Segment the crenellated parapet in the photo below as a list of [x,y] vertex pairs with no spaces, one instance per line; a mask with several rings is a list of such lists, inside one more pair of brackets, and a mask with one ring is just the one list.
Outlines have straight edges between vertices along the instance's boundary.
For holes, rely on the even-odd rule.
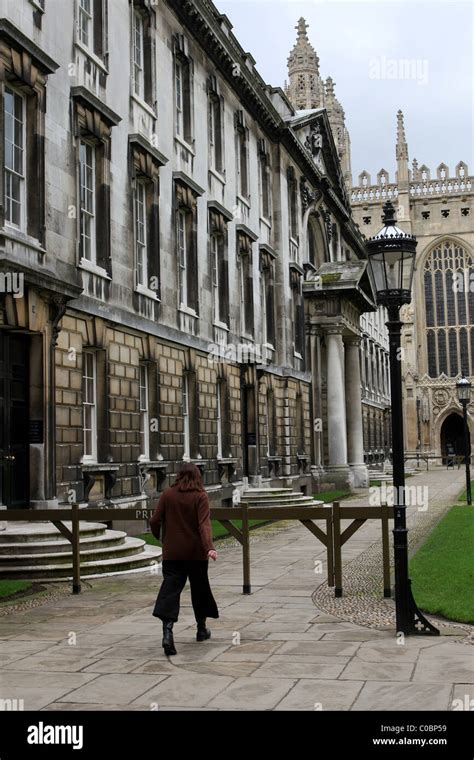
[[[469,175],[468,166],[464,161],[460,161],[454,169],[454,173],[451,177],[449,167],[443,163],[439,164],[434,173],[424,164],[419,166],[417,160],[413,158],[412,167],[408,172],[409,178],[409,190],[411,198],[463,194],[474,192],[474,176]],[[360,173],[358,179],[358,185],[353,187],[351,193],[351,201],[353,205],[370,202],[396,198],[398,194],[398,184],[390,182],[389,174],[384,168],[377,173],[377,182],[373,184],[371,180],[371,176],[365,169]]]

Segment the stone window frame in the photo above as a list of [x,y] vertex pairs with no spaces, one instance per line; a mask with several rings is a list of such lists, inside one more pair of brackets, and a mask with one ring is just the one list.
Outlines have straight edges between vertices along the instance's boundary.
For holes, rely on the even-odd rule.
[[[21,156],[21,169],[8,166],[5,159],[4,164],[4,194],[5,226],[24,234],[27,222],[26,162],[26,154],[25,150],[27,127],[27,100],[24,94],[18,89],[7,84],[4,89],[4,143],[4,157],[8,152],[6,146],[7,139],[6,116],[6,99],[7,93],[12,97],[13,101],[12,119],[16,122],[13,134],[12,151],[14,156],[19,151]],[[10,206],[11,212],[10,216],[14,216],[14,207],[17,211],[19,218],[18,225],[12,218],[8,219],[8,210]],[[21,124],[21,135],[18,142],[15,141],[16,124]],[[18,195],[16,196],[13,187],[15,178],[18,182]],[[17,103],[22,116],[19,118],[17,112]],[[7,178],[11,178],[11,186]],[[11,190],[6,190],[9,185]]]
[[42,26],[42,19],[46,9],[45,4],[45,0],[28,0],[33,7],[33,21],[36,27],[41,30]]
[[240,332],[243,337],[250,340],[254,340],[255,334],[254,293],[253,262],[253,251],[252,246],[254,242],[250,236],[244,232],[237,231],[237,263],[239,274],[240,314]]
[[298,206],[298,183],[294,166],[289,165],[287,169],[287,185],[288,207],[288,220],[289,238],[297,244],[299,243],[299,229]]
[[[208,201],[208,228],[209,250],[209,270],[211,274],[212,320],[213,325],[228,330],[230,323],[230,299],[229,276],[228,227],[228,222],[232,220],[232,215],[223,208],[218,202]],[[215,253],[217,257],[217,266],[215,266],[214,257]]]
[[267,384],[265,398],[265,408],[267,432],[267,457],[273,457],[278,456],[277,423],[276,398],[273,384],[267,377]]
[[293,263],[290,266],[290,283],[292,294],[293,317],[292,322],[293,353],[296,358],[304,362],[305,350],[304,308],[304,301],[303,297],[302,286],[304,271],[300,266]]
[[79,86],[71,89],[73,120],[73,131],[76,153],[76,187],[77,199],[76,208],[80,209],[80,164],[79,155],[81,141],[94,145],[95,155],[96,216],[102,221],[96,228],[96,250],[95,265],[81,257],[81,222],[80,213],[77,213],[77,226],[76,230],[77,248],[76,261],[79,268],[90,270],[105,278],[112,279],[111,236],[110,188],[110,171],[112,128],[120,122],[121,118],[83,87]]
[[[134,290],[139,293],[155,300],[161,300],[161,261],[160,238],[160,179],[159,175],[160,169],[166,162],[166,158],[149,144],[141,135],[129,135],[129,154],[131,185],[131,210],[133,222],[133,247],[134,253],[133,268]],[[141,284],[138,279],[137,252],[136,205],[136,189],[139,182],[145,186],[146,196],[146,236],[147,268],[148,280],[146,285]]]
[[[220,362],[217,366],[216,379],[216,395],[219,395],[221,416],[221,448],[222,456],[216,458],[223,460],[232,459],[231,440],[231,406],[230,387],[228,375],[228,365],[224,362]],[[217,420],[217,409],[216,411],[216,422]]]
[[[183,421],[183,459],[186,461],[199,459],[199,417],[198,413],[199,405],[199,400],[198,396],[199,390],[198,377],[196,369],[196,359],[194,350],[189,349],[185,354],[182,372],[182,399]],[[185,408],[187,405],[187,414],[185,417]]]
[[[151,400],[150,387],[150,366],[149,362],[139,361],[139,403],[140,425],[140,449],[139,462],[150,462],[151,443],[150,438],[150,404]],[[142,387],[145,391],[146,406],[142,406]],[[145,383],[142,386],[142,370],[144,374]]]
[[[177,33],[172,37],[173,61],[173,99],[174,121],[174,137],[189,149],[193,150],[195,141],[194,108],[194,63],[189,53],[189,43],[185,36]],[[177,89],[178,69],[181,73],[180,77],[181,83],[182,117],[178,117],[178,93]],[[182,118],[181,133],[178,128]]]
[[[12,234],[34,241],[44,249],[46,241],[45,216],[45,150],[44,145],[47,77],[58,69],[59,65],[46,54],[7,19],[0,19],[0,131],[2,146],[5,138],[4,109],[4,96],[6,87],[10,87],[24,97],[26,116],[25,134],[26,138],[25,165],[26,175],[25,186],[26,216],[24,228],[8,227]],[[3,146],[0,155],[0,227],[5,229],[5,206],[4,202],[5,184],[5,173],[4,152]]]
[[[96,352],[88,348],[83,351],[82,362],[82,420],[83,442],[83,450],[82,463],[97,463],[98,450],[97,429],[97,357]],[[91,426],[87,428],[91,433],[91,449],[90,453],[86,453],[86,414],[85,413],[86,405],[91,408]],[[93,389],[93,399],[85,400],[89,397],[86,391],[87,384],[86,380],[91,380]],[[88,357],[92,357],[92,373],[86,375],[87,369],[87,361]]]
[[246,124],[245,116],[242,110],[237,110],[234,115],[235,135],[235,150],[236,172],[236,194],[238,198],[242,198],[247,204],[250,202],[250,190],[249,157],[249,130]]
[[75,15],[74,22],[74,39],[75,45],[81,49],[88,57],[92,59],[108,74],[109,55],[108,50],[108,0],[90,0],[92,37],[86,44],[83,40],[80,27],[81,11],[81,4],[82,0],[74,0],[74,11]]
[[[221,179],[225,178],[225,142],[224,119],[224,99],[221,93],[217,79],[214,75],[209,75],[207,82],[208,108],[208,128],[209,150],[209,167],[212,172],[216,172]],[[212,139],[213,132],[215,136],[214,143]]]
[[[178,310],[195,316],[199,316],[198,259],[198,244],[197,235],[198,227],[197,204],[197,191],[182,178],[174,178],[174,198],[175,234],[176,240],[175,247],[176,251]],[[179,245],[179,226],[180,218],[184,218],[185,222],[184,230],[185,238],[185,260],[184,265],[180,262]],[[184,291],[186,295],[186,302],[182,301],[181,295]]]
[[[130,8],[130,63],[131,67],[130,82],[130,91],[131,97],[151,108],[156,117],[157,110],[156,87],[156,46],[155,42],[156,28],[156,13],[153,6],[153,0],[129,0]],[[141,93],[135,92],[134,59],[134,32],[135,28],[134,21],[136,14],[140,15],[143,26],[143,87]]]
[[259,169],[258,173],[259,181],[259,198],[260,218],[270,226],[272,222],[272,177],[271,156],[267,140],[261,137],[258,141],[258,160]]
[[259,263],[261,290],[262,316],[261,332],[262,334],[262,343],[274,350],[275,346],[277,330],[276,329],[276,312],[275,293],[276,271],[276,263],[277,253],[266,244],[259,245]]
[[305,423],[304,412],[304,400],[302,384],[299,381],[295,399],[295,418],[296,440],[296,449],[297,455],[306,455]]

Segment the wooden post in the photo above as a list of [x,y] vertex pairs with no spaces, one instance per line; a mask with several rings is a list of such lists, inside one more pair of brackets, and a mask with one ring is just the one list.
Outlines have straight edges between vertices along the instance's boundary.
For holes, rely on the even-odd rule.
[[242,511],[242,527],[243,549],[243,594],[251,594],[250,563],[249,531],[249,526],[248,505],[244,503],[241,505]]
[[77,503],[72,503],[72,547],[73,569],[73,588],[72,593],[77,594],[81,593],[80,562],[80,541],[79,518],[79,507]]
[[343,596],[342,583],[342,564],[341,533],[341,529],[340,506],[339,502],[333,502],[332,510],[334,545],[334,575],[335,597],[339,598]]
[[326,519],[327,550],[327,580],[329,588],[334,586],[334,544],[332,508],[328,508],[329,515]]
[[390,560],[389,531],[389,508],[387,504],[381,504],[381,517],[382,539],[383,569],[384,598],[391,598]]

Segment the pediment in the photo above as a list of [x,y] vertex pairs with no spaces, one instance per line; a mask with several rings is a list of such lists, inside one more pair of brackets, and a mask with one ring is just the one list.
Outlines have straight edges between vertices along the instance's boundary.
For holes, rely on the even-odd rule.
[[289,126],[305,149],[308,155],[313,161],[320,174],[329,179],[334,190],[349,211],[350,206],[344,181],[337,149],[335,144],[326,109],[320,108],[303,111],[297,111],[296,115],[286,120]]

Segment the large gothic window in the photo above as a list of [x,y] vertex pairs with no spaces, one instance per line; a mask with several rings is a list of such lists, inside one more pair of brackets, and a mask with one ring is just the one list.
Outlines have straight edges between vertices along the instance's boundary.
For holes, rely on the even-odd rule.
[[462,247],[452,241],[445,241],[434,248],[427,257],[424,268],[424,284],[428,373],[432,377],[436,377],[443,373],[450,377],[454,377],[459,373],[474,374],[474,259]]

